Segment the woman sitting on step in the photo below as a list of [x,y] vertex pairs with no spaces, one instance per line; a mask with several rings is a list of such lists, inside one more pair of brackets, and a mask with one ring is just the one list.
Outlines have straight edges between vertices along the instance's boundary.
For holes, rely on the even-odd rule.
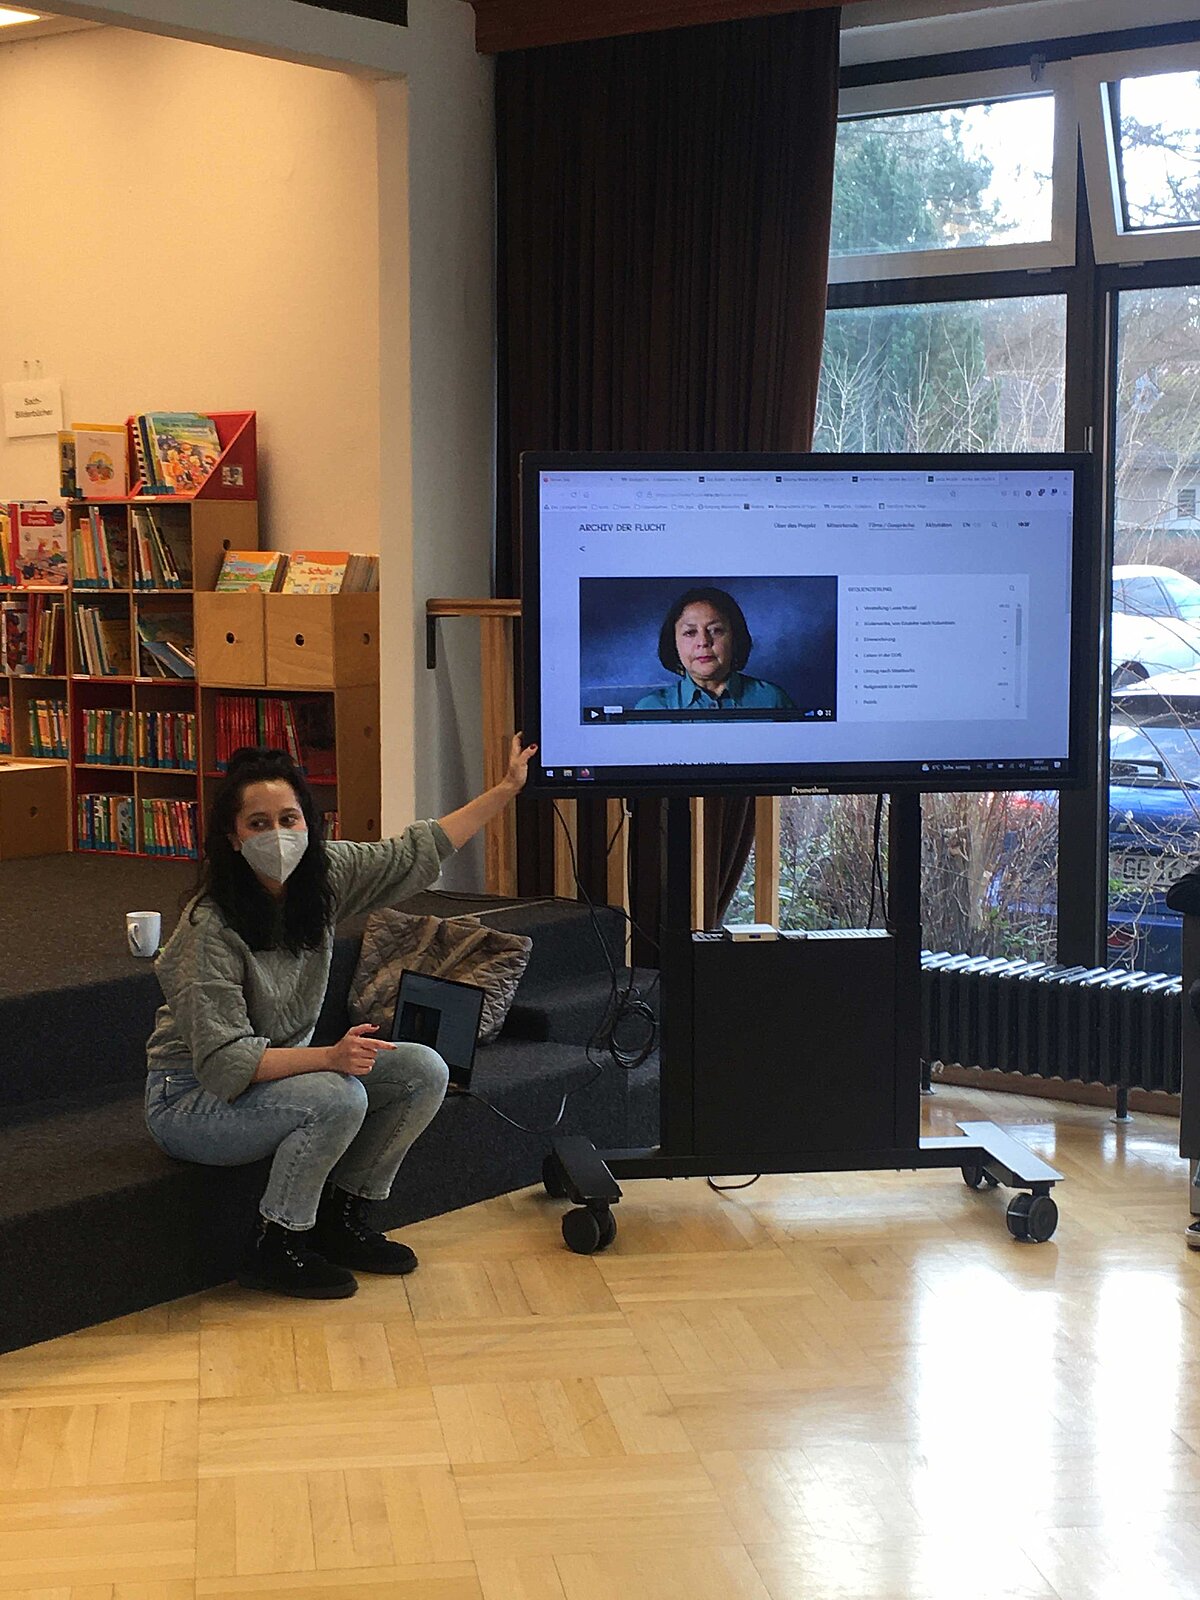
[[369,1024],[357,1025],[331,1047],[310,1046],[327,987],[337,921],[412,896],[435,882],[445,858],[461,847],[522,790],[534,747],[523,749],[517,736],[503,781],[441,820],[413,823],[398,837],[378,843],[323,842],[312,790],[289,757],[281,751],[250,747],[236,752],[210,807],[199,884],[155,966],[165,999],[148,1045],[147,1126],[157,1145],[172,1157],[221,1166],[240,1165],[273,1155],[256,1241],[238,1281],[249,1287],[309,1298],[346,1298],[358,1288],[353,1271],[404,1274],[417,1265],[413,1251],[365,1225],[366,1202],[387,1199],[402,1159],[439,1109],[447,1085],[447,1067],[434,1050],[416,1043],[384,1044]]

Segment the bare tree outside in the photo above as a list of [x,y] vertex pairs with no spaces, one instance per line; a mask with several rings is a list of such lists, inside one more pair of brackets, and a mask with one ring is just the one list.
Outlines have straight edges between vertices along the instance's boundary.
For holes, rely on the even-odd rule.
[[1118,175],[1126,228],[1137,229],[1192,225],[1200,220],[1200,75],[1193,72],[1177,72],[1125,79],[1111,86],[1115,125],[1118,131]]

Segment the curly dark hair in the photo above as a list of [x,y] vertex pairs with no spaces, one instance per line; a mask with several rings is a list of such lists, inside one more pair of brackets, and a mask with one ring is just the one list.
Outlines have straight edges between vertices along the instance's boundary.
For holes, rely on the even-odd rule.
[[[321,844],[321,821],[311,789],[302,773],[285,751],[262,747],[242,747],[230,757],[225,778],[214,795],[209,812],[200,874],[188,900],[207,898],[217,905],[227,922],[252,950],[284,948],[294,953],[320,947],[333,920],[333,894],[329,883],[327,859]],[[239,852],[230,843],[246,787],[259,781],[286,781],[294,791],[308,831],[309,846],[287,882],[285,894],[278,901],[267,891]],[[282,927],[277,915],[282,906]]]
[[725,619],[733,633],[732,669],[740,672],[745,666],[753,646],[753,640],[740,605],[727,591],[711,586],[699,586],[688,590],[676,599],[668,611],[661,627],[658,644],[658,657],[665,670],[682,677],[684,670],[680,661],[675,640],[675,626],[686,607],[694,603],[706,602]]

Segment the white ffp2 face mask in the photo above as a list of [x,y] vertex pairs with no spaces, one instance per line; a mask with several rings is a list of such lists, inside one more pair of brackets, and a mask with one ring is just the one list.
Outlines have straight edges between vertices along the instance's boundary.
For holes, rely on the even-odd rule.
[[270,829],[252,834],[242,841],[241,853],[250,867],[262,876],[278,883],[286,882],[299,864],[308,846],[308,833],[306,829]]

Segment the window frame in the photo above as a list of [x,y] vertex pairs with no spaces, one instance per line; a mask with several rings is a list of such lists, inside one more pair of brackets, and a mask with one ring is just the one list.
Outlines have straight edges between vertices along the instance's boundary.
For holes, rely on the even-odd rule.
[[1075,79],[1068,63],[1055,63],[1040,67],[1010,68],[842,89],[839,99],[839,121],[907,112],[951,109],[988,102],[1009,101],[1051,95],[1055,109],[1052,160],[1051,235],[1049,241],[887,252],[867,252],[829,257],[829,285],[1013,271],[1042,271],[1075,265],[1076,145]]
[[[887,64],[897,75],[882,79],[879,66],[847,69],[851,83],[842,90],[841,109],[847,116],[910,110],[996,97],[993,89],[1007,77],[1012,95],[1050,85],[1056,94],[1055,226],[1070,195],[1069,244],[1058,263],[1046,268],[1021,259],[1021,245],[866,255],[832,261],[827,302],[831,309],[1063,294],[1067,297],[1065,447],[1095,451],[1096,505],[1102,528],[1094,597],[1103,661],[1108,662],[1113,552],[1117,321],[1121,291],[1200,284],[1200,227],[1122,234],[1122,249],[1113,248],[1120,196],[1113,188],[1117,168],[1103,157],[1103,109],[1108,81],[1158,71],[1200,70],[1200,22],[1157,29],[1154,42],[1128,37],[1128,47],[1112,50],[1113,39],[1050,40],[1021,47],[1021,66],[981,52]],[[1107,962],[1109,799],[1108,713],[1098,700],[1088,717],[1098,754],[1095,784],[1061,795],[1057,897],[1057,959],[1088,965]],[[1069,183],[1059,186],[1060,129],[1069,106]],[[1051,57],[1040,80],[1034,78],[1038,53]],[[1083,54],[1101,44],[1109,46],[1101,56]]]
[[1109,86],[1123,79],[1200,70],[1200,42],[1076,58],[1072,65],[1079,118],[1079,135],[1090,213],[1094,256],[1098,264],[1137,267],[1152,262],[1200,259],[1200,222],[1159,228],[1126,228],[1122,190],[1118,130],[1115,124]]

